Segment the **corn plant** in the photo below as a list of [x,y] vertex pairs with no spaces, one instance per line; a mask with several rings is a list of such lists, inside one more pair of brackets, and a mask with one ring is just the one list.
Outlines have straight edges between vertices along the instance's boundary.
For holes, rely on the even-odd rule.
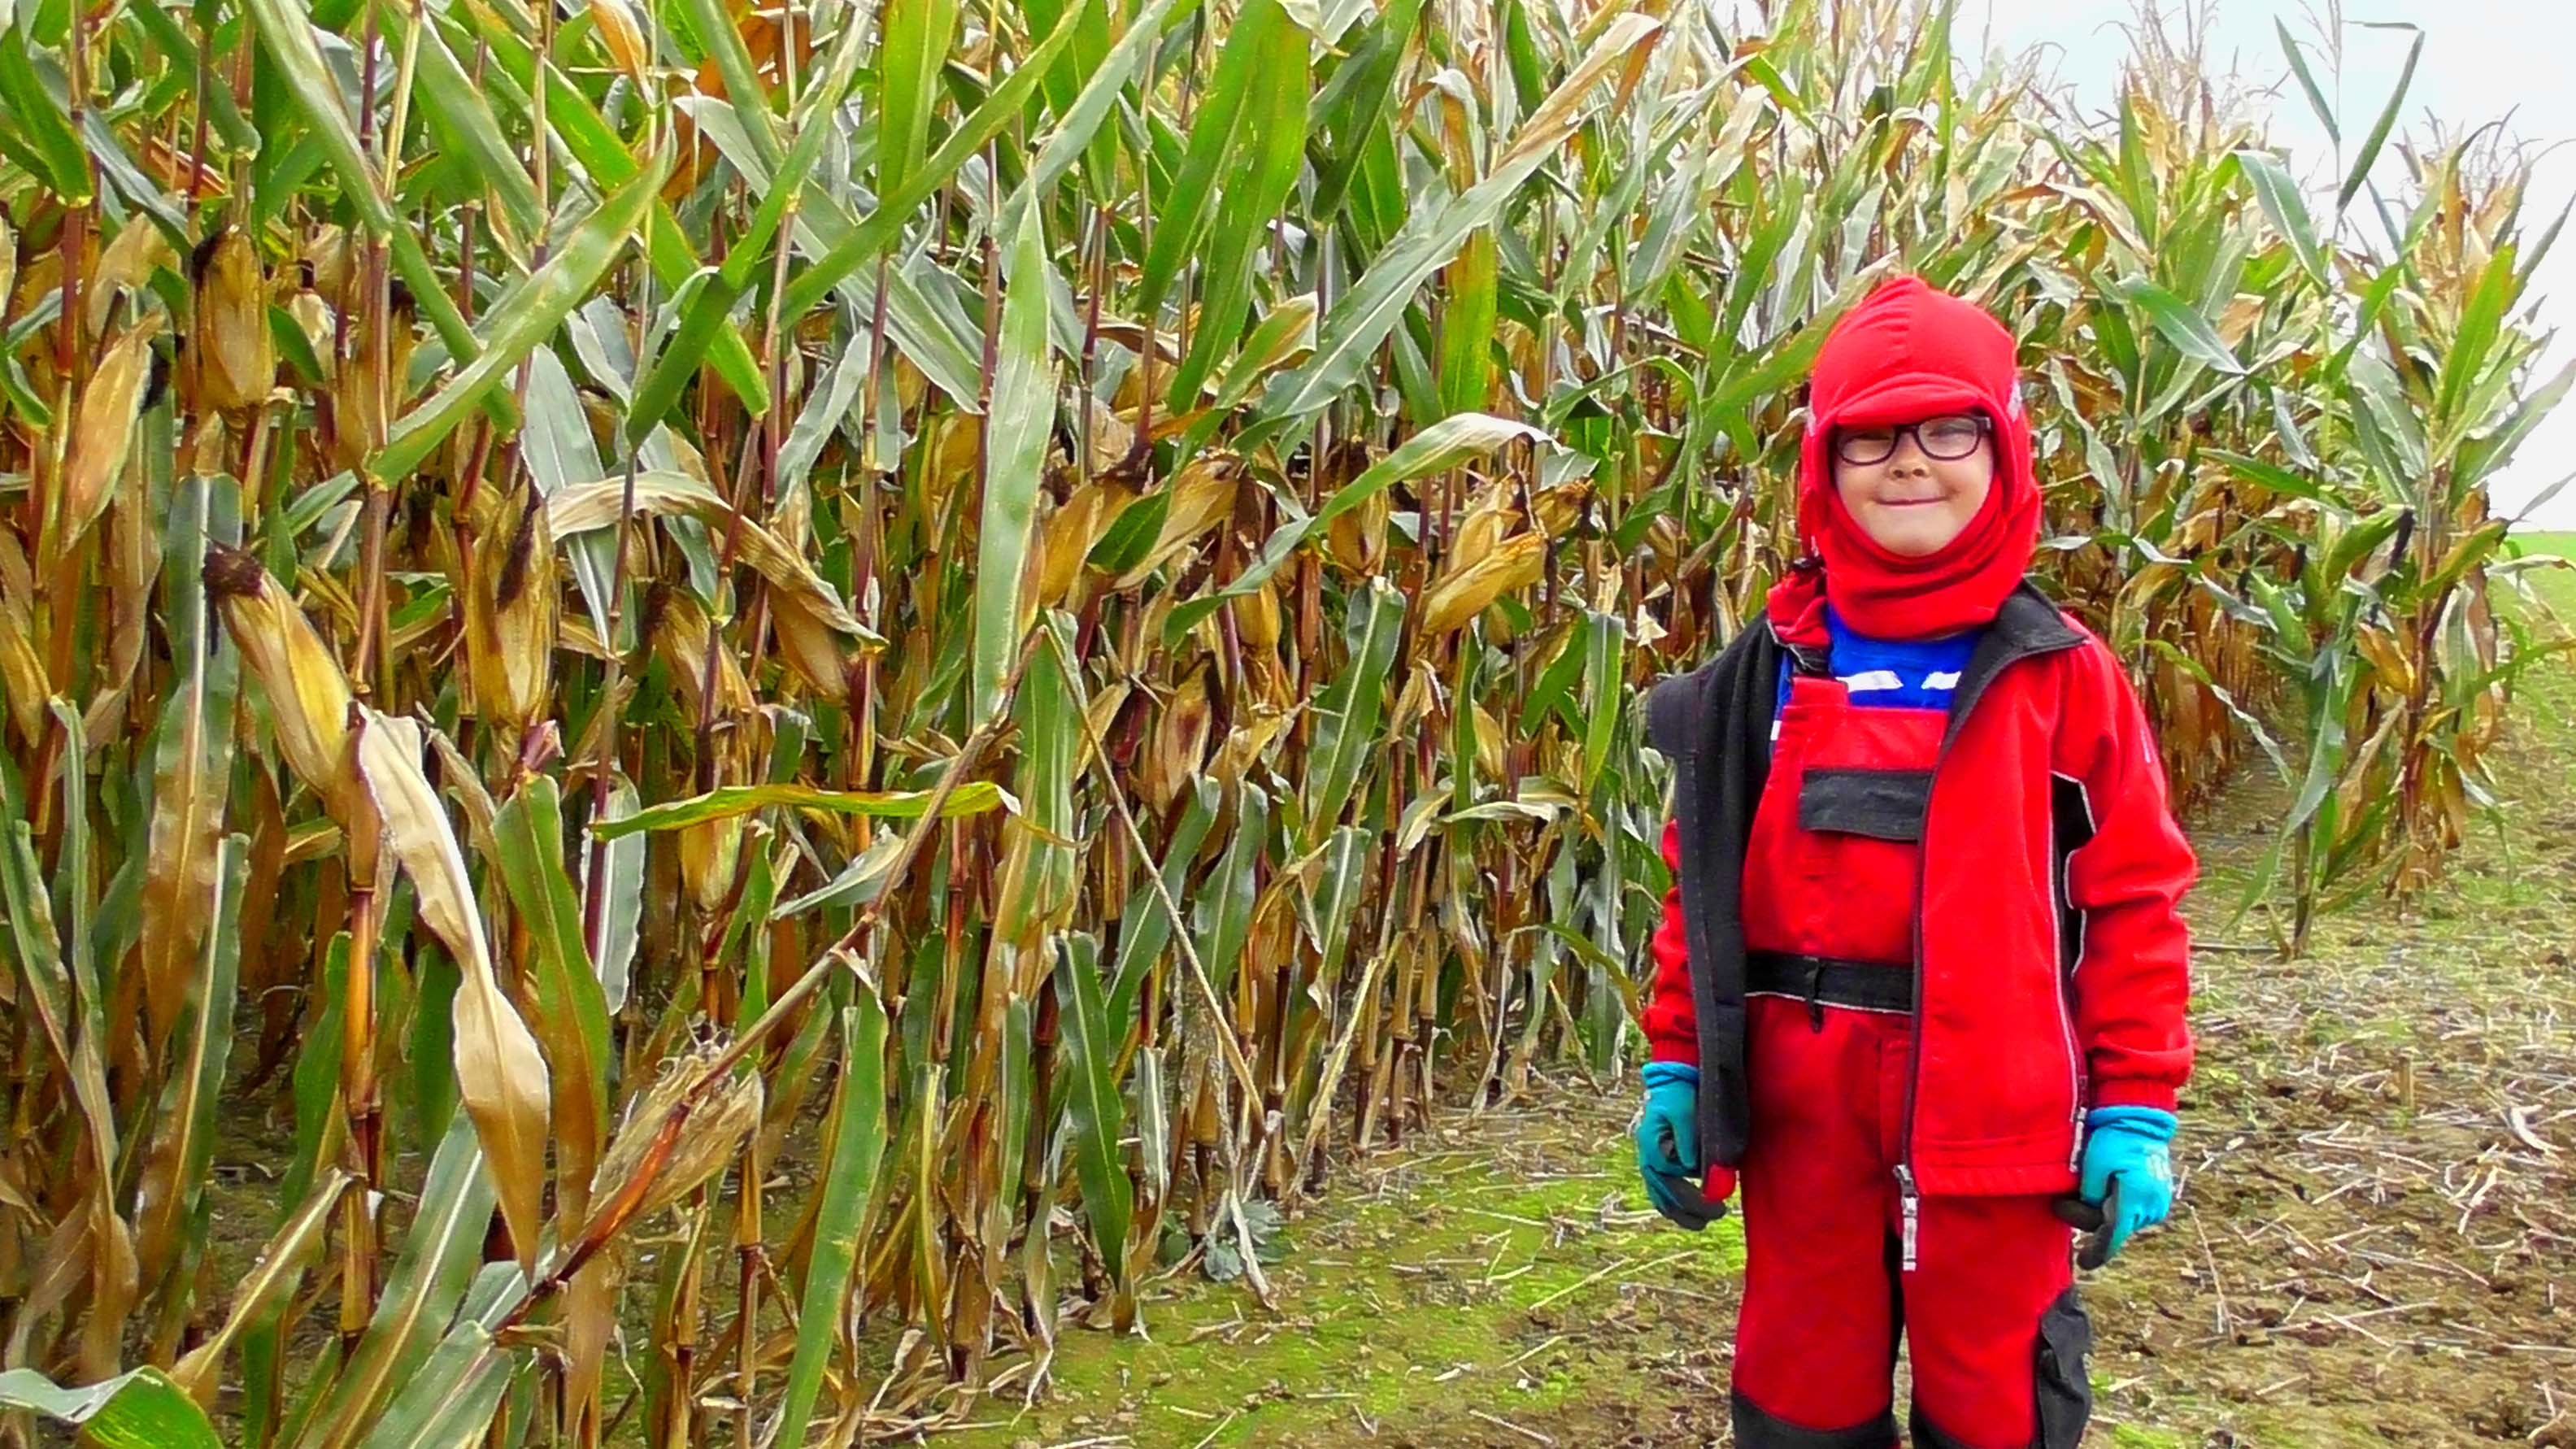
[[1634,693],[1740,630],[1788,555],[1799,379],[1837,311],[1898,266],[1978,298],[2023,336],[2054,527],[2044,571],[2136,670],[2179,779],[2204,794],[2252,747],[2304,781],[2288,871],[2302,913],[2333,884],[2421,881],[2456,828],[2515,670],[2547,645],[2498,622],[2484,488],[2565,383],[2534,392],[2516,173],[2414,151],[2421,202],[2385,247],[2316,224],[2258,132],[2159,58],[2106,121],[2069,113],[2015,65],[1957,51],[1948,7],[1893,0],[1735,20],[1702,7],[1153,0],[423,3],[141,0],[115,8],[27,4],[0,31],[0,685],[0,999],[11,1007],[0,1160],[0,1434],[172,1443],[856,1443],[968,1417],[982,1394],[1041,1392],[1061,1333],[1138,1330],[1165,1275],[1198,1270],[1270,1303],[1279,1217],[1329,1187],[1336,1163],[1569,1072],[1609,1081],[1633,1052],[1634,967],[1665,881]]

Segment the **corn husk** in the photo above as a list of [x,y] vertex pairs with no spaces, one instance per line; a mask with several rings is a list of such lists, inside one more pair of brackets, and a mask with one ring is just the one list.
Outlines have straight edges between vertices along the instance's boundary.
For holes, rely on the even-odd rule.
[[554,650],[559,629],[561,595],[556,550],[534,490],[512,490],[493,506],[489,533],[478,535],[468,594],[476,606],[466,611],[465,636],[475,708],[484,719],[505,726],[513,736],[524,732],[550,711]]
[[56,496],[48,561],[65,558],[110,503],[131,454],[136,420],[152,367],[150,344],[161,328],[160,314],[154,313],[124,331],[110,347],[82,391]]
[[275,380],[276,358],[269,322],[265,279],[254,245],[238,227],[228,227],[217,235],[194,279],[194,317],[188,341],[200,406],[221,410],[237,410],[265,402]]
[[1448,572],[1426,595],[1418,644],[1427,644],[1462,626],[1503,595],[1536,584],[1543,570],[1548,540],[1536,533],[1524,533],[1503,541]]
[[268,696],[273,733],[291,769],[321,797],[335,819],[347,828],[359,796],[350,740],[351,690],[337,659],[285,592],[249,552],[210,544],[203,572],[208,593],[250,670]]

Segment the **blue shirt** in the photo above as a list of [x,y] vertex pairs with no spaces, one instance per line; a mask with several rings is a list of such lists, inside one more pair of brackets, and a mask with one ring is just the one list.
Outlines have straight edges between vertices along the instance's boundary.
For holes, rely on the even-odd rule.
[[[1853,631],[1828,607],[1829,667],[1847,689],[1852,706],[1866,708],[1908,708],[1947,711],[1983,630],[1974,630],[1939,640],[1881,640]],[[1774,719],[1788,701],[1794,661],[1784,654]]]

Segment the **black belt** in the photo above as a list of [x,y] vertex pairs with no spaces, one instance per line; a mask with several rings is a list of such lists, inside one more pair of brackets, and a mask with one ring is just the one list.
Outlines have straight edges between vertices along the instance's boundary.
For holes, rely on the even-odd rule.
[[1812,1025],[1821,1030],[1824,1005],[1884,1013],[1911,1014],[1914,1010],[1914,975],[1911,967],[1798,954],[1755,951],[1747,955],[1747,994],[1778,995],[1806,1001]]

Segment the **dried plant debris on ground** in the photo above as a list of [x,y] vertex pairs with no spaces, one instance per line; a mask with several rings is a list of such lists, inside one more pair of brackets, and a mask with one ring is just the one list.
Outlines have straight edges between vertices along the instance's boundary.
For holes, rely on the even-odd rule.
[[[2195,829],[2208,875],[2196,899],[2201,1064],[2186,1099],[2177,1217],[2085,1285],[2097,1332],[2095,1442],[2132,1449],[2270,1446],[2521,1444],[2576,1449],[2576,928],[2576,667],[2531,680],[2497,775],[2503,810],[2458,855],[2445,882],[2409,910],[2371,902],[2318,927],[2309,959],[2286,965],[2262,948],[2260,913],[2228,933],[2235,897],[2287,802],[2263,783],[2236,790]],[[1721,1444],[1742,1238],[1732,1218],[1694,1238],[1643,1212],[1626,1145],[1633,1094],[1559,1077],[1510,1110],[1455,1111],[1412,1149],[1354,1165],[1322,1208],[1284,1227],[1269,1275],[1282,1310],[1271,1316],[1235,1287],[1171,1278],[1146,1303],[1150,1343],[1070,1333],[1057,1351],[1053,1403],[989,1408],[960,1442],[1001,1446],[1323,1445],[1648,1446]]]

